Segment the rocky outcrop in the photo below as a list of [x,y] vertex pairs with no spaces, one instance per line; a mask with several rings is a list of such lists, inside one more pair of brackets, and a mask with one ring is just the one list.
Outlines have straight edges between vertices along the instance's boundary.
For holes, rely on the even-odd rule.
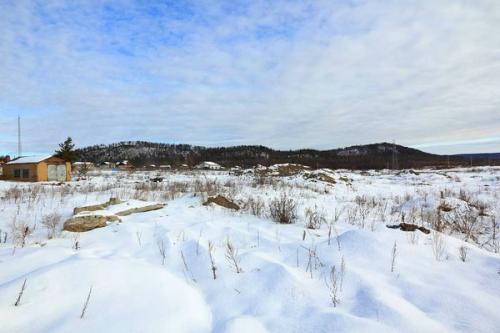
[[126,216],[131,214],[138,213],[146,212],[160,209],[166,206],[164,205],[166,204],[158,203],[157,204],[147,205],[148,206],[137,207],[129,209],[116,213],[116,215],[121,216]]
[[139,204],[135,207],[130,208],[124,207],[113,207],[113,209],[106,209],[110,206],[124,203],[116,198],[112,198],[107,202],[102,204],[82,207],[76,207],[74,210],[75,215],[64,223],[63,230],[74,232],[84,232],[107,226],[108,223],[113,222],[121,222],[120,216],[125,216],[137,213],[146,212],[163,208],[166,205],[162,203],[152,203],[143,205]]
[[116,205],[122,203],[118,198],[113,198],[112,196],[107,202],[100,204],[86,206],[78,207],[74,208],[73,214],[76,215],[82,212],[87,211],[87,212],[94,211],[103,210],[111,205]]
[[239,210],[240,208],[237,204],[220,195],[215,196],[217,197],[209,197],[205,203],[203,203],[204,207],[212,203],[216,204],[223,207],[230,209]]

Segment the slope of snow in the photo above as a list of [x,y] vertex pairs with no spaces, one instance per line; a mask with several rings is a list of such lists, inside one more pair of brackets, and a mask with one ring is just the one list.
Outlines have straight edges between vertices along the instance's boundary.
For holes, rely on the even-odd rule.
[[[0,243],[0,306],[1,330],[7,332],[360,332],[496,332],[500,326],[500,256],[450,236],[440,235],[444,245],[443,258],[436,261],[432,246],[435,234],[409,233],[386,228],[381,221],[364,228],[348,223],[348,213],[341,215],[329,240],[327,224],[316,230],[304,229],[302,210],[297,223],[290,225],[276,224],[266,217],[253,216],[244,211],[234,212],[215,206],[202,206],[203,197],[189,193],[178,196],[162,209],[123,217],[123,222],[80,234],[64,232],[57,238],[46,240],[43,228],[39,226],[23,248],[14,242]],[[358,195],[382,195],[387,191],[402,196],[419,183],[434,184],[439,191],[447,178],[430,172],[419,176],[408,174],[397,177],[393,174],[372,176],[349,173],[353,185],[340,183],[334,187],[308,183],[301,178],[289,180],[291,194],[303,208],[318,205],[330,216],[341,201],[349,204]],[[125,185],[89,195],[77,190],[64,200],[57,198],[30,204],[30,214],[40,216],[42,211],[58,211],[65,217],[70,217],[72,207],[92,202],[100,202],[117,193],[124,195],[128,186],[135,186],[142,175],[134,175],[135,180],[121,180]],[[255,189],[240,178],[207,173],[205,177],[221,177],[220,182],[243,181],[234,197],[237,201],[249,196],[259,196],[268,200],[280,194],[278,187]],[[11,218],[28,219],[29,214],[17,213],[18,203],[4,198],[0,203],[0,228],[6,232]],[[497,190],[499,180],[487,173],[474,177],[467,173],[460,173],[461,182],[475,188],[486,184]],[[341,273],[342,261],[345,267],[343,279],[338,281],[338,306],[333,306],[330,295],[330,272],[333,266]],[[242,273],[237,273],[225,254],[228,240],[237,248]],[[118,181],[114,176],[101,176],[89,181],[97,186]],[[402,204],[402,209],[410,209],[432,199],[431,194],[426,200],[415,198]],[[213,280],[208,245],[213,242],[217,278]],[[181,181],[199,176],[187,174],[171,174],[169,181]],[[458,248],[462,246],[469,248],[467,262],[460,261]],[[13,307],[25,278],[26,286],[19,306]],[[91,287],[92,292],[84,318],[79,318]],[[391,267],[394,243],[397,250],[393,273]],[[37,185],[21,184],[18,188],[28,188]],[[0,183],[4,190],[13,184]],[[141,201],[130,201],[139,206]],[[79,248],[73,249],[77,240]]]

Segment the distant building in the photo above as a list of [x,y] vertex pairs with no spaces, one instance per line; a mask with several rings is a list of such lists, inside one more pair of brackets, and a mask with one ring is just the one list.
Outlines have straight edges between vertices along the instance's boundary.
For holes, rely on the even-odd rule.
[[91,170],[94,169],[94,163],[90,162],[74,162],[72,165],[74,171],[79,171],[86,168],[87,170]]
[[71,180],[71,164],[58,157],[47,155],[45,156],[34,156],[17,158],[3,165],[2,179],[4,180],[33,182],[44,181],[57,181],[62,182]]
[[109,169],[113,168],[114,164],[110,162],[103,162],[99,164],[100,169],[101,168],[105,168],[103,169],[109,168]]
[[125,161],[118,162],[116,163],[116,167],[121,170],[131,170],[135,168],[132,164],[130,164],[128,160],[123,160]]
[[224,169],[222,166],[214,162],[206,161],[195,166],[195,169],[206,170],[220,170]]

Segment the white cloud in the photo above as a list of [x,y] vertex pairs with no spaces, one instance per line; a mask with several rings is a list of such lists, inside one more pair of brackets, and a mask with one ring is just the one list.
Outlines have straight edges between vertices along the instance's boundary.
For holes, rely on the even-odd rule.
[[[134,139],[181,142],[211,145],[262,144],[278,148],[326,148],[396,139],[401,144],[425,147],[432,151],[446,152],[451,149],[447,142],[473,142],[452,148],[470,151],[486,148],[473,140],[499,136],[500,124],[500,3],[495,0],[464,1],[442,0],[438,1],[347,1],[273,2],[255,1],[242,5],[231,2],[220,4],[195,2],[172,7],[160,5],[141,5],[132,1],[105,1],[1,2],[0,10],[0,126],[6,130],[0,133],[0,150],[15,150],[15,118],[20,112],[24,120],[26,146],[30,150],[51,150],[68,134],[80,145]],[[489,151],[500,151],[499,142],[486,146]]]

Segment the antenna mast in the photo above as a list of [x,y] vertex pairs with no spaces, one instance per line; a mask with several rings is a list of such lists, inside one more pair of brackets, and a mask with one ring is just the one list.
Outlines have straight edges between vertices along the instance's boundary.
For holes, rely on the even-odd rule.
[[21,139],[21,123],[20,116],[18,116],[18,157],[21,157],[22,152]]

